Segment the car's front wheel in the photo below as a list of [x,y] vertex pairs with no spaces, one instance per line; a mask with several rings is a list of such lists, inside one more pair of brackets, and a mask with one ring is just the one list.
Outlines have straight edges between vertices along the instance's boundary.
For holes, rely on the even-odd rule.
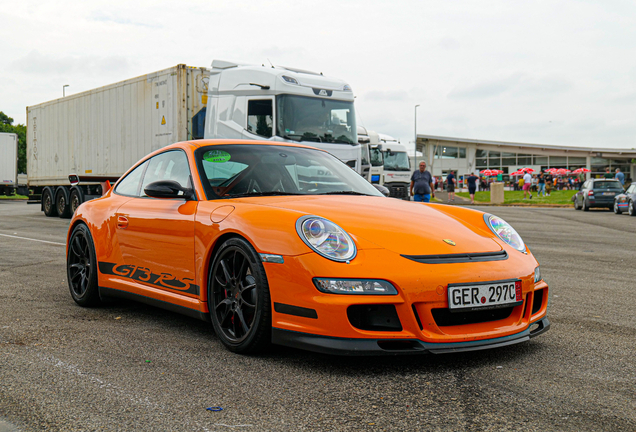
[[95,306],[101,303],[98,290],[97,262],[93,240],[87,225],[79,224],[73,229],[68,246],[67,259],[67,276],[70,292],[73,299],[79,306]]
[[636,209],[633,207],[635,206],[633,200],[630,200],[628,206],[628,214],[631,216],[636,216]]
[[615,214],[621,214],[622,212],[619,207],[618,202],[617,200],[614,201],[613,210]]
[[246,241],[240,238],[233,238],[224,242],[217,253],[210,271],[208,281],[208,302],[211,320],[216,333],[223,344],[230,350],[237,353],[248,354],[260,351],[269,345],[271,340],[271,313],[269,289],[265,271],[259,256],[252,246]]

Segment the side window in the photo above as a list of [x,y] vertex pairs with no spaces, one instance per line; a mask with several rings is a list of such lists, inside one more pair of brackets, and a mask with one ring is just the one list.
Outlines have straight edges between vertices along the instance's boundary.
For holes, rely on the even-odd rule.
[[131,172],[119,183],[115,189],[115,192],[122,195],[131,196],[139,196],[139,188],[141,177],[143,173],[145,168],[148,164],[148,160],[140,165]]
[[155,156],[149,160],[149,164],[143,179],[141,190],[141,196],[146,196],[144,190],[147,185],[153,182],[161,180],[171,180],[175,181],[185,188],[189,187],[190,172],[186,155],[181,151],[178,150],[174,151],[169,151]]
[[252,133],[267,138],[272,137],[273,111],[271,98],[264,100],[252,100],[248,101],[247,124],[247,130]]

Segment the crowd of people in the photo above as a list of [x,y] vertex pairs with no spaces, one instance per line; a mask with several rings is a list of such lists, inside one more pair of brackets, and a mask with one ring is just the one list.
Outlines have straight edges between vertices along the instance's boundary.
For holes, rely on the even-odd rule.
[[[483,176],[479,177],[474,174],[467,174],[459,178],[455,175],[455,171],[451,170],[446,177],[440,176],[436,177],[426,170],[426,161],[420,161],[419,169],[414,172],[411,178],[410,195],[414,197],[414,201],[430,202],[431,197],[434,197],[437,189],[447,191],[449,203],[455,201],[455,188],[467,187],[471,198],[471,203],[474,203],[474,197],[478,183],[481,191],[490,191],[490,184],[496,181],[493,177]],[[524,199],[532,198],[532,193],[537,193],[538,196],[549,196],[553,190],[579,190],[586,179],[585,173],[574,175],[554,175],[548,171],[535,174],[528,172],[516,179],[512,178],[504,185],[516,191],[524,190]],[[629,184],[632,179],[627,179],[620,169],[616,167],[614,175],[608,167],[603,178],[618,179],[624,187],[626,180]]]

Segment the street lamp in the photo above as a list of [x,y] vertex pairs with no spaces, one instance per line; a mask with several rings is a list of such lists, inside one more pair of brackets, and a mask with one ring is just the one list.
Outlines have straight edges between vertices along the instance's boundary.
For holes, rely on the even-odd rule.
[[417,104],[419,105],[415,105],[414,125],[415,140],[414,141],[414,162],[416,169],[417,167],[417,118],[417,108],[421,105]]
[[63,97],[65,97],[65,88],[70,86],[68,85],[63,85]]

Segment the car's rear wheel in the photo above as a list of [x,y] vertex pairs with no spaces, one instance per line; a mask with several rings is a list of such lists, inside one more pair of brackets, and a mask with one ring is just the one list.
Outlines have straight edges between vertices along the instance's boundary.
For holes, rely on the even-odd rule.
[[224,242],[217,253],[210,271],[208,281],[208,302],[212,324],[219,339],[231,351],[244,354],[256,353],[269,345],[271,340],[271,313],[269,289],[265,271],[258,254],[248,242],[239,238],[233,238]]
[[583,211],[589,211],[590,208],[585,198],[583,198],[582,207]]
[[69,242],[67,257],[67,276],[70,292],[73,299],[79,306],[94,306],[101,303],[98,290],[97,263],[94,245],[90,232],[87,226],[83,224],[79,224],[73,230]]
[[579,205],[579,201],[577,197],[575,197],[574,204],[574,209],[577,210],[581,210],[581,206]]
[[619,207],[618,203],[615,199],[614,203],[613,208],[614,213],[617,214],[621,214],[622,212]]
[[636,216],[636,209],[633,207],[635,206],[633,200],[630,200],[628,206],[628,214],[631,216]]

